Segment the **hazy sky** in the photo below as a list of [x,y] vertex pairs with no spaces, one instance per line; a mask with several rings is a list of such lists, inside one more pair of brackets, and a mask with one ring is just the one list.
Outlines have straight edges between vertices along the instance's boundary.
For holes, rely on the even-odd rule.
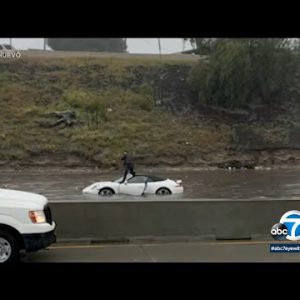
[[[158,40],[153,38],[127,38],[127,44],[129,53],[159,53],[158,46]],[[16,49],[25,50],[29,48],[34,49],[43,49],[43,39],[39,38],[12,38],[12,44]],[[183,43],[182,39],[176,38],[161,38],[162,53],[168,53],[179,52],[183,50]],[[0,43],[9,43],[9,38],[0,38]],[[190,44],[186,42],[184,49],[186,50],[191,48]]]

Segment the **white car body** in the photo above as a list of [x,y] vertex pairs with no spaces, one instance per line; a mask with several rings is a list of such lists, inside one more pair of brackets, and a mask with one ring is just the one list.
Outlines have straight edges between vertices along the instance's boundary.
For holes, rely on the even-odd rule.
[[[55,224],[52,220],[51,212],[49,207],[47,198],[41,195],[37,194],[20,191],[5,189],[0,189],[0,263],[5,261],[3,254],[4,244],[3,240],[7,239],[6,236],[10,235],[13,239],[17,240],[19,245],[18,250],[35,251],[46,247],[57,240],[54,233],[55,228]],[[34,223],[30,217],[31,212],[38,212],[38,213],[44,221]]]
[[[124,183],[120,183],[122,178],[114,181],[110,181],[98,182],[94,183],[87,187],[82,190],[83,194],[88,194],[101,195],[106,196],[102,192],[105,190],[111,190],[114,192],[111,194],[123,194],[128,195],[139,196],[145,194],[160,194],[160,191],[165,191],[165,193],[161,193],[161,195],[166,194],[178,194],[184,191],[181,180],[176,181],[168,179],[162,179],[154,176],[144,175],[136,175],[136,176],[128,178]],[[110,193],[106,195],[111,195]]]

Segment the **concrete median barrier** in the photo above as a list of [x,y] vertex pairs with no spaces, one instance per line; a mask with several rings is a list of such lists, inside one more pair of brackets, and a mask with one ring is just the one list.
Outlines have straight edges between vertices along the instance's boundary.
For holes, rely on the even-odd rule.
[[275,199],[259,200],[232,200],[220,199],[216,200],[185,199],[177,201],[168,200],[150,201],[145,200],[121,201],[107,201],[63,202],[59,201],[50,203],[54,219],[57,224],[57,240],[118,241],[144,240],[197,239],[253,239],[266,238],[271,240],[270,229],[274,224],[279,222],[280,218],[287,210],[300,210],[300,200],[281,200]]

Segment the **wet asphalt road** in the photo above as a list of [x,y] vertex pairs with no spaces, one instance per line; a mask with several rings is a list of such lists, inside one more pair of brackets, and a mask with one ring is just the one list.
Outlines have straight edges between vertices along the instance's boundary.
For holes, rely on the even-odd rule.
[[300,262],[300,253],[270,253],[270,245],[273,241],[202,241],[198,242],[184,242],[135,244],[55,244],[47,249],[32,253],[28,253],[22,261],[25,263],[55,263],[70,262],[74,263],[87,262],[95,263],[98,262]]
[[[183,198],[212,199],[220,198],[227,199],[262,199],[273,198],[300,199],[300,169],[283,169],[281,170],[246,170],[228,171],[224,170],[206,171],[189,171],[185,170],[171,171],[137,170],[140,174],[146,173],[176,180],[183,179],[184,193],[175,197]],[[100,174],[96,173],[80,173],[42,172],[28,172],[24,171],[16,172],[8,172],[2,171],[0,174],[0,187],[4,188],[20,190],[42,194],[48,198],[49,202],[56,201],[84,201],[90,198],[82,195],[82,189],[94,182],[110,180],[115,179],[120,177],[120,172]],[[110,200],[127,200],[133,198],[129,196],[117,195]],[[149,196],[155,200],[158,196]],[[97,197],[99,201],[102,201],[101,197]]]

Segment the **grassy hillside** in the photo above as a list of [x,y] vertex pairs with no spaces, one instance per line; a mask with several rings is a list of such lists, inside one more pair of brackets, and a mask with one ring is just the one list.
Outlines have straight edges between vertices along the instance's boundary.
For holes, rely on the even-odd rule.
[[[228,142],[228,127],[217,130],[212,124],[192,120],[182,116],[176,116],[165,108],[155,104],[154,88],[158,73],[165,69],[175,70],[191,66],[192,62],[145,60],[138,59],[128,60],[113,58],[54,58],[50,59],[40,58],[22,58],[15,61],[4,60],[0,61],[0,101],[1,105],[0,116],[0,158],[1,164],[17,163],[23,165],[50,165],[61,164],[69,166],[79,166],[92,165],[100,167],[112,167],[118,165],[121,152],[126,149],[134,154],[140,164],[151,165],[163,164],[167,165],[198,164],[205,164],[205,159],[201,156],[216,150],[225,149]],[[54,119],[48,116],[47,113],[72,110],[76,113],[78,123],[71,127],[62,128],[42,126],[42,124],[50,124]]]
[[[57,58],[35,57],[23,57],[17,60],[0,60],[0,165],[47,166],[95,166],[102,168],[119,167],[121,154],[126,149],[135,156],[138,166],[225,166],[232,161],[238,160],[244,164],[252,160],[256,165],[267,164],[287,163],[294,165],[300,161],[300,123],[299,119],[300,109],[299,101],[249,111],[245,114],[238,114],[210,108],[202,108],[190,106],[194,99],[186,80],[194,61],[166,60],[134,58],[102,57],[85,58],[81,57]],[[49,127],[56,119],[49,114],[61,111],[75,111],[77,123],[70,127]],[[186,107],[191,108],[184,113]]]

